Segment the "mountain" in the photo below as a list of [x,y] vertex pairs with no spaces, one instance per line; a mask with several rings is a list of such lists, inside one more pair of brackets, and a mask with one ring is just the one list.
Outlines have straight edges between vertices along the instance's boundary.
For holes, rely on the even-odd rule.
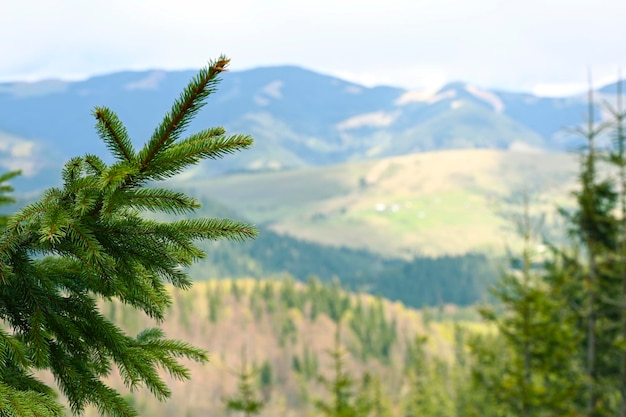
[[[244,170],[272,170],[332,164],[435,150],[479,148],[497,149],[536,148],[551,150],[571,149],[575,144],[561,129],[579,123],[586,108],[585,97],[549,98],[511,92],[489,91],[462,83],[451,83],[432,93],[417,92],[388,87],[366,87],[296,67],[285,66],[260,68],[225,74],[218,90],[191,125],[190,131],[221,124],[231,132],[249,133],[256,138],[256,145],[253,149],[230,158],[204,165],[205,175]],[[5,157],[0,159],[0,166],[10,168],[7,136],[35,144],[40,154],[22,162],[37,168],[29,171],[33,176],[31,189],[59,182],[59,176],[41,172],[49,163],[57,167],[70,157],[87,153],[106,154],[106,150],[95,134],[91,110],[96,106],[107,106],[117,112],[137,145],[146,141],[157,122],[196,71],[145,71],[116,73],[74,82],[51,80],[29,83],[0,83],[0,151]],[[609,97],[614,91],[607,87],[599,91]]]

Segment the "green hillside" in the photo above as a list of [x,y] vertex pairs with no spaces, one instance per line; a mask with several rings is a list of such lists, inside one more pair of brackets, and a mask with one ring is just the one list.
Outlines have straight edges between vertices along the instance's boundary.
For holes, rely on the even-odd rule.
[[[345,289],[377,295],[414,307],[435,306],[444,303],[466,306],[484,300],[487,294],[487,286],[494,282],[501,260],[481,253],[470,253],[435,257],[427,256],[416,256],[412,259],[390,258],[364,249],[330,246],[277,233],[261,225],[258,238],[247,242],[211,241],[199,243],[207,256],[192,266],[190,272],[193,280],[202,281],[208,277],[219,278],[241,278],[250,277],[261,279],[271,276],[288,275],[303,283],[313,276],[326,283],[338,278]],[[243,219],[242,215],[235,210],[205,198],[201,202],[202,206],[195,215],[202,217],[217,217]]]
[[555,205],[565,203],[573,182],[577,161],[572,155],[546,152],[509,152],[490,150],[462,150],[414,154],[365,162],[348,163],[326,167],[286,171],[229,175],[215,178],[187,177],[176,185],[188,189],[191,194],[209,197],[234,208],[248,218],[276,232],[328,245],[364,249],[387,256],[400,257],[423,255],[463,254],[474,251],[499,252],[506,243],[515,243],[515,237],[508,230],[507,214],[518,209],[521,193],[528,192],[532,198],[533,209],[546,212],[548,226],[554,221]]

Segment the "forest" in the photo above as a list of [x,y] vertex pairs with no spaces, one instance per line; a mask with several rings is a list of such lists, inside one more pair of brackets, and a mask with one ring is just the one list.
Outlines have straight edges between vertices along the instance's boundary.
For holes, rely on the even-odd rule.
[[[182,133],[216,87],[230,60],[220,56],[194,77],[143,147],[136,151],[121,120],[104,106],[94,109],[97,131],[116,161],[108,164],[96,154],[73,158],[62,168],[63,186],[46,190],[39,200],[3,217],[0,244],[0,348],[0,415],[42,417],[90,413],[113,416],[184,415],[437,416],[626,416],[626,138],[620,90],[616,104],[602,103],[603,111],[611,115],[611,123],[598,123],[592,91],[585,123],[575,130],[586,142],[579,152],[579,169],[571,207],[561,209],[564,240],[544,240],[542,214],[531,211],[532,190],[528,190],[518,211],[510,215],[523,243],[509,249],[505,268],[495,268],[482,254],[398,262],[373,258],[354,250],[336,251],[337,267],[332,278],[323,265],[315,263],[317,247],[296,241],[276,240],[274,235],[247,222],[221,218],[193,218],[201,202],[163,182],[201,161],[221,158],[253,146],[253,138],[243,134],[227,135],[222,128],[208,128],[185,137]],[[252,250],[243,242],[257,237],[267,240],[263,264],[234,267],[228,274],[253,276],[256,280],[226,280],[192,284],[188,268],[204,257],[218,268],[226,268],[230,261],[219,262],[208,245],[224,239],[234,241],[219,256],[229,259]],[[13,171],[1,176],[2,203],[11,202]],[[294,277],[260,280],[282,272],[275,265],[293,264]],[[228,366],[219,374],[198,370],[228,364],[234,371],[226,384]],[[480,285],[492,283],[490,298],[481,297]],[[479,303],[476,318],[468,305]],[[166,402],[156,407],[148,398]],[[164,220],[145,213],[165,214]]]

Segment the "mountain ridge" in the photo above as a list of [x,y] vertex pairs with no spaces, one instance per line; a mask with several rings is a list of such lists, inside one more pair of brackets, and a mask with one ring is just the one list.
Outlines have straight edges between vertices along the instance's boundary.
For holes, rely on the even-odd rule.
[[[296,66],[259,67],[225,74],[217,90],[191,126],[190,131],[221,124],[230,132],[250,134],[256,139],[256,147],[239,155],[204,165],[205,175],[213,175],[237,171],[290,169],[372,159],[434,150],[479,148],[507,149],[520,145],[550,150],[572,149],[578,143],[561,129],[578,123],[586,108],[585,97],[545,98],[529,94],[482,89],[463,82],[449,83],[432,95],[387,86],[367,87],[332,76],[321,74]],[[0,132],[34,144],[58,167],[69,158],[86,152],[106,155],[106,149],[94,132],[93,106],[106,106],[117,112],[137,145],[149,138],[156,123],[196,71],[150,71],[127,71],[93,77],[80,81],[47,80],[36,82],[0,82]],[[611,85],[600,88],[601,96],[610,100],[617,87]],[[40,187],[54,185],[49,175],[37,179]],[[0,153],[7,154],[3,144]]]

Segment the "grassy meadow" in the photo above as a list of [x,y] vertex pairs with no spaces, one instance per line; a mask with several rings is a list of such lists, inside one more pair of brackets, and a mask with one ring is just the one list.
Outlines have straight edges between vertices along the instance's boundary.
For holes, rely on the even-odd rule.
[[511,232],[508,214],[519,209],[522,193],[528,192],[532,199],[533,212],[545,212],[549,224],[553,221],[557,204],[566,204],[575,179],[576,159],[573,155],[560,153],[509,152],[492,150],[456,150],[415,154],[372,161],[347,163],[333,166],[276,172],[244,173],[212,179],[186,179],[177,185],[191,190],[191,194],[209,197],[235,208],[250,220],[281,233],[325,244],[366,249],[389,256],[461,254],[473,251],[498,251],[506,243],[515,242],[515,235]]

